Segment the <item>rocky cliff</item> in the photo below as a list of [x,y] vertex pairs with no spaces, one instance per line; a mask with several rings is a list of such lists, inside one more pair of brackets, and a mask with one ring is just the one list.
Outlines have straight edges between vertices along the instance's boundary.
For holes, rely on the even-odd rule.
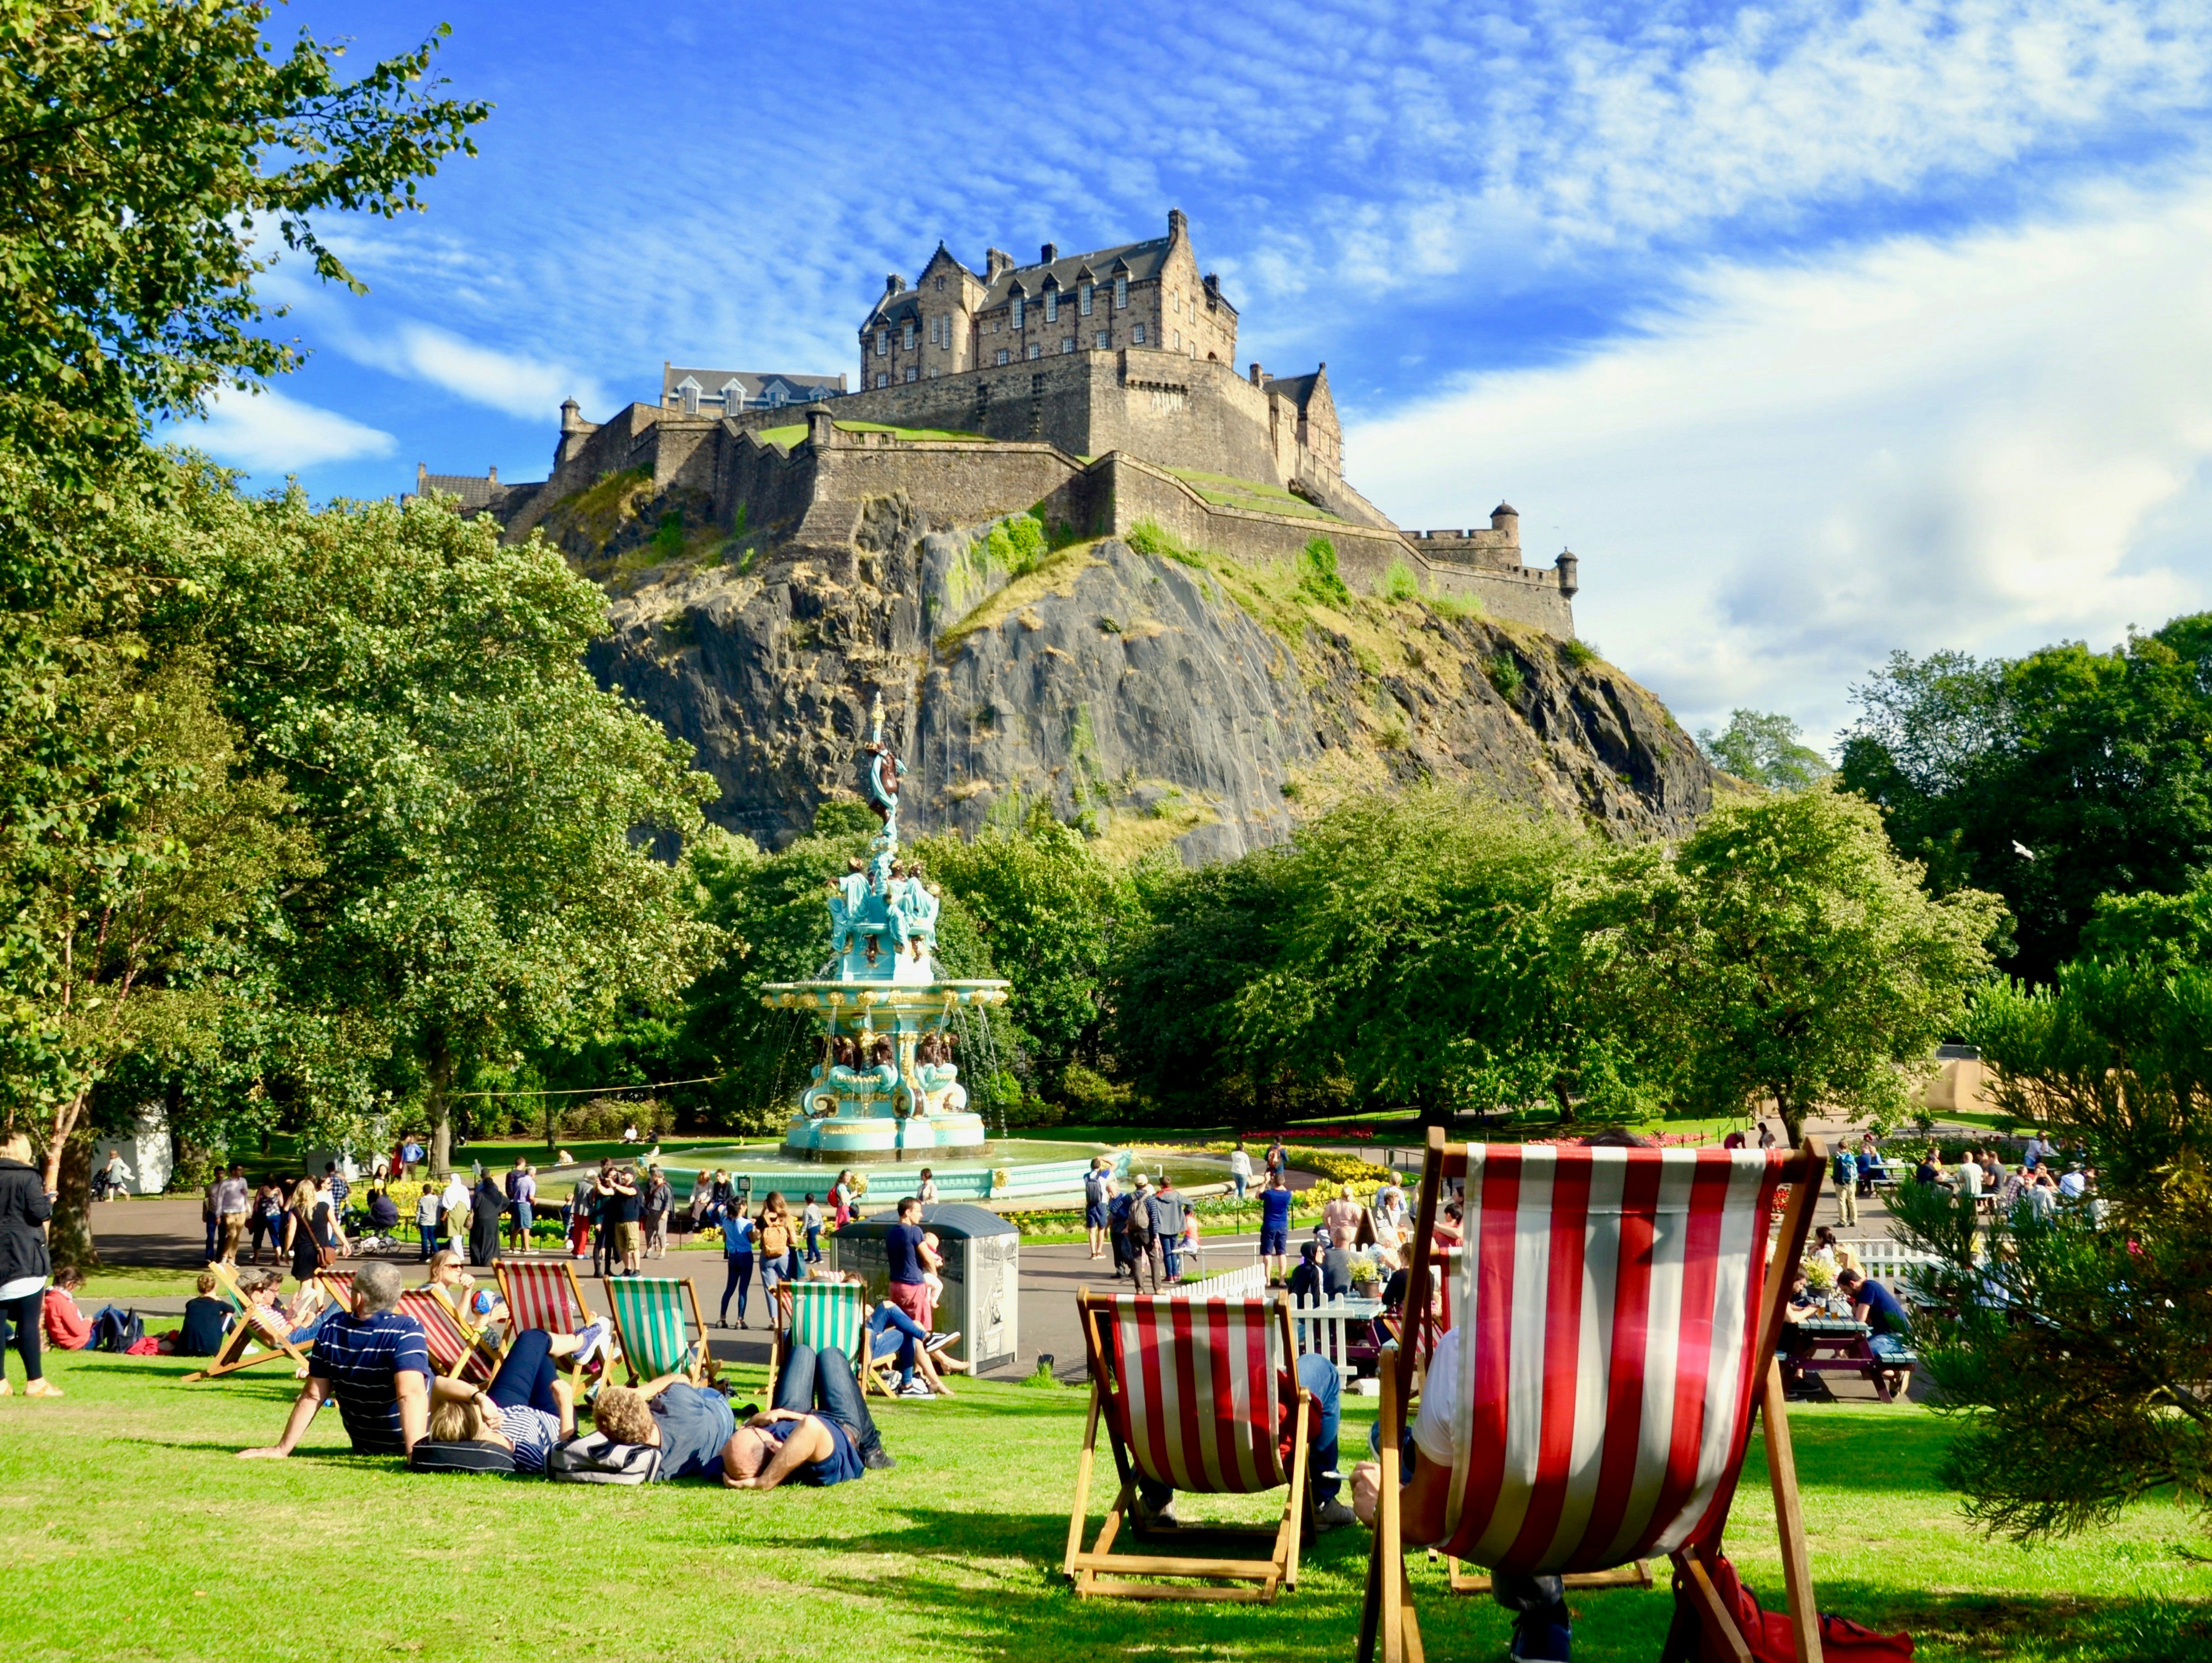
[[611,632],[594,650],[594,667],[692,744],[724,791],[712,817],[767,845],[807,828],[818,802],[856,788],[856,746],[877,693],[909,767],[907,824],[914,831],[1015,823],[1039,801],[1130,855],[1171,843],[1188,862],[1226,859],[1285,838],[1295,822],[1351,793],[1431,777],[1476,782],[1506,798],[1577,818],[1619,838],[1679,832],[1708,807],[1713,774],[1653,696],[1580,645],[1425,599],[1352,595],[1322,567],[1254,568],[1144,537],[1048,545],[1033,520],[939,531],[902,495],[872,501],[846,551],[757,546],[730,560],[685,528],[682,508],[637,501],[599,525],[548,525],[574,560],[610,585]]

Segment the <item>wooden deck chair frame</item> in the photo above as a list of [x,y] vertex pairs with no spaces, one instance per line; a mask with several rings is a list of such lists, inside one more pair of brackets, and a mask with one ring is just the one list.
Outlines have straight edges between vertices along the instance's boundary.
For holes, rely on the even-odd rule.
[[613,1322],[631,1386],[652,1377],[641,1373],[638,1365],[639,1350],[622,1316],[622,1304],[617,1294],[617,1281],[630,1289],[648,1284],[671,1285],[678,1289],[678,1310],[687,1304],[690,1311],[688,1335],[696,1335],[696,1342],[690,1346],[691,1362],[682,1373],[684,1379],[693,1385],[704,1384],[708,1354],[706,1329],[695,1282],[691,1277],[601,1277],[611,1319]]
[[[781,1282],[775,1291],[775,1326],[772,1335],[768,1386],[772,1392],[780,1376],[783,1359],[791,1343],[790,1334],[794,1318],[798,1288],[842,1289],[830,1297],[852,1302],[855,1312],[854,1337],[846,1355],[865,1396],[871,1386],[873,1371],[867,1366],[866,1333],[866,1303],[865,1291],[858,1282]],[[876,1390],[884,1390],[881,1381],[872,1381]]]
[[[1821,1141],[1809,1136],[1781,1162],[1779,1181],[1789,1185],[1788,1201],[1778,1227],[1772,1230],[1762,1308],[1752,1339],[1753,1395],[1734,1465],[1723,1481],[1706,1530],[1669,1556],[1675,1570],[1676,1612],[1661,1663],[1697,1663],[1700,1658],[1753,1663],[1753,1654],[1711,1580],[1708,1562],[1717,1556],[1752,1426],[1763,1420],[1794,1651],[1797,1663],[1824,1663],[1780,1366],[1776,1359],[1790,1284],[1799,1267],[1827,1160]],[[1400,1516],[1401,1449],[1413,1379],[1411,1361],[1389,1345],[1381,1356],[1379,1505],[1357,1651],[1359,1663],[1422,1663],[1425,1656],[1405,1567]],[[1419,1215],[1407,1294],[1409,1309],[1428,1309],[1431,1233],[1449,1166],[1466,1172],[1466,1146],[1449,1147],[1440,1127],[1430,1133],[1421,1184]],[[1470,1589],[1489,1584],[1459,1576],[1454,1563],[1451,1586]],[[1595,1575],[1635,1581],[1625,1568]]]
[[439,1367],[438,1371],[442,1378],[462,1379],[474,1361],[486,1384],[495,1372],[505,1346],[501,1345],[493,1355],[487,1355],[483,1349],[483,1332],[457,1308],[441,1287],[433,1284],[403,1289],[397,1308],[422,1321],[422,1313],[410,1305],[427,1301],[434,1304],[451,1323],[461,1342],[460,1350],[451,1364]]
[[[237,1282],[233,1267],[222,1261],[210,1261],[206,1267],[216,1278],[226,1297],[236,1306],[239,1315],[209,1365],[181,1376],[185,1384],[214,1379],[283,1358],[288,1358],[299,1368],[308,1367],[310,1355],[281,1333],[274,1337],[254,1328],[249,1316],[253,1306]],[[255,1345],[263,1348],[258,1355],[246,1355]]]
[[321,1292],[327,1304],[336,1308],[351,1309],[351,1283],[356,1272],[352,1270],[318,1270],[311,1280]]
[[[1115,1554],[1111,1550],[1126,1520],[1138,1538],[1158,1541],[1170,1533],[1151,1531],[1134,1510],[1138,1470],[1108,1404],[1112,1355],[1108,1331],[1122,1295],[1093,1295],[1085,1288],[1076,1295],[1091,1378],[1091,1395],[1062,1569],[1078,1596],[1271,1604],[1279,1591],[1296,1589],[1301,1549],[1318,1533],[1310,1465],[1310,1394],[1295,1385],[1293,1447],[1282,1514],[1273,1525],[1208,1526],[1181,1526],[1171,1533],[1176,1544],[1239,1541],[1268,1543],[1267,1557],[1209,1558],[1188,1555]],[[1091,1545],[1083,1545],[1097,1441],[1102,1422],[1106,1429],[1121,1484]],[[1296,1357],[1288,1297],[1279,1291],[1272,1297],[1227,1302],[1265,1306],[1279,1337],[1281,1368],[1294,1372]],[[1165,1585],[1124,1580],[1130,1577],[1199,1579],[1211,1586]]]

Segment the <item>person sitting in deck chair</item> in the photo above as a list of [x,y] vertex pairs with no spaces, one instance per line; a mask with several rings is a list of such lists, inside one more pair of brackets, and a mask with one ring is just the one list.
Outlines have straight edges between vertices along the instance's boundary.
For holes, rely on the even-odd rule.
[[[1325,1532],[1354,1522],[1354,1511],[1339,1498],[1342,1476],[1337,1470],[1340,1407],[1340,1376],[1336,1364],[1316,1350],[1299,1355],[1295,1369],[1296,1386],[1304,1388],[1318,1411],[1320,1423],[1311,1443],[1312,1486],[1319,1528]],[[1175,1529],[1181,1523],[1174,1512],[1174,1489],[1139,1475],[1135,1486],[1143,1516],[1152,1528]],[[1284,1437],[1291,1436],[1297,1401],[1297,1392],[1286,1380],[1281,1388]]]
[[772,1408],[737,1428],[722,1452],[722,1483],[732,1489],[771,1489],[789,1480],[823,1488],[859,1478],[866,1470],[887,1470],[896,1464],[885,1450],[850,1366],[843,1355],[793,1345],[782,1361]]
[[370,1259],[356,1272],[351,1285],[352,1310],[334,1312],[322,1325],[312,1351],[309,1372],[277,1445],[240,1451],[241,1458],[283,1459],[291,1453],[325,1401],[335,1396],[353,1448],[362,1453],[408,1454],[426,1433],[432,1367],[423,1331],[415,1319],[395,1310],[401,1289],[400,1272],[389,1262]]

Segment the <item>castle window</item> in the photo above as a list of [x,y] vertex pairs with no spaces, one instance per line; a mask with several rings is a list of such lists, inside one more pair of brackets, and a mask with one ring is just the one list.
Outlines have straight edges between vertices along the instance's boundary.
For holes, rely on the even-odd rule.
[[1114,303],[1115,309],[1125,309],[1128,302],[1128,278],[1124,275],[1115,277],[1115,280]]
[[915,344],[915,325],[909,320],[902,326],[902,346],[903,350],[912,350]]
[[1088,316],[1092,314],[1093,309],[1094,284],[1086,281],[1079,287],[1079,307],[1080,315]]
[[1048,322],[1056,321],[1059,290],[1055,288],[1047,289],[1044,297],[1045,320]]
[[1071,354],[1077,349],[1073,337],[1063,338],[1060,343],[1060,350],[1062,354]]
[[1031,360],[1038,359],[1042,355],[1042,347],[1041,343],[1030,342],[1028,346],[1026,356]]
[[1109,349],[1109,332],[1105,330],[1097,331],[1095,338],[1096,350],[1105,350]]
[[1146,328],[1143,323],[1137,323],[1133,328],[1133,341],[1135,344],[1141,346],[1146,343]]
[[1024,300],[1018,295],[1012,299],[1011,305],[1011,326],[1018,331],[1024,326]]
[[890,332],[887,328],[878,330],[876,341],[876,356],[886,356],[889,350]]
[[889,373],[884,372],[878,372],[875,380],[875,386],[878,388],[887,387],[890,383]]
[[904,371],[904,381],[910,383],[918,379],[918,369],[913,366],[908,366]]
[[1000,349],[996,350],[995,363],[1002,366],[1010,362],[1010,354],[1006,349]]

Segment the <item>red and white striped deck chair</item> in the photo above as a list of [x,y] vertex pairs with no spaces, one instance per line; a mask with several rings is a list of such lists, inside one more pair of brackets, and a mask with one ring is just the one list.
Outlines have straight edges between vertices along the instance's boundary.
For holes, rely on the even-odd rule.
[[571,1264],[566,1260],[526,1260],[501,1257],[494,1266],[500,1292],[507,1309],[510,1336],[538,1328],[553,1334],[575,1334],[596,1319],[584,1296]]
[[432,1364],[441,1376],[487,1385],[496,1369],[496,1358],[482,1349],[480,1332],[466,1322],[454,1308],[442,1289],[433,1285],[404,1289],[399,1296],[398,1309],[414,1319],[422,1329]]
[[[1269,1602],[1280,1587],[1296,1588],[1301,1534],[1313,1524],[1308,1468],[1310,1401],[1291,1372],[1295,1359],[1286,1297],[1205,1301],[1164,1296],[1093,1296],[1085,1290],[1077,1295],[1091,1374],[1092,1394],[1063,1568],[1079,1595]],[[1269,1543],[1267,1557],[1212,1558],[1111,1553],[1125,1517],[1140,1535],[1148,1532],[1132,1510],[1139,1477],[1189,1493],[1243,1495],[1287,1488],[1279,1518],[1270,1526],[1176,1529],[1177,1543],[1233,1537]],[[1095,1448],[1102,1421],[1107,1428],[1121,1486],[1092,1546],[1082,1546]],[[1118,1580],[1130,1576],[1200,1580],[1221,1586],[1174,1586]],[[1289,1451],[1282,1446],[1285,1407],[1292,1409]]]
[[[1678,1634],[1702,1633],[1705,1657],[1749,1658],[1743,1639],[1714,1593],[1707,1565],[1719,1547],[1755,1416],[1763,1407],[1792,1630],[1801,1663],[1819,1663],[1821,1653],[1776,1349],[1789,1286],[1802,1253],[1826,1156],[1814,1139],[1799,1151],[1447,1145],[1437,1130],[1428,1147],[1408,1302],[1427,1300],[1429,1225],[1445,1179],[1464,1177],[1466,1235],[1449,1361],[1441,1340],[1425,1387],[1425,1412],[1452,1415],[1460,1456],[1444,1490],[1443,1552],[1487,1569],[1526,1575],[1598,1573],[1668,1554],[1678,1570]],[[1410,1379],[1393,1346],[1382,1355],[1381,1502],[1359,1642],[1361,1663],[1419,1663],[1422,1652],[1402,1561],[1399,1452]],[[1793,1186],[1770,1264],[1770,1219],[1776,1189]]]

